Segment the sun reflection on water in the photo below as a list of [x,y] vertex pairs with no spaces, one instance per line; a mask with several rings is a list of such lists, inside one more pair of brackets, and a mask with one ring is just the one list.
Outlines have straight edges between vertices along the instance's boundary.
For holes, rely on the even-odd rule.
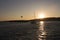
[[44,22],[42,20],[40,23],[40,28],[39,29],[43,31],[44,29]]
[[47,35],[45,30],[44,29],[44,21],[40,21],[40,25],[39,30],[40,32],[38,36],[39,38],[37,39],[42,40],[46,40],[46,35]]

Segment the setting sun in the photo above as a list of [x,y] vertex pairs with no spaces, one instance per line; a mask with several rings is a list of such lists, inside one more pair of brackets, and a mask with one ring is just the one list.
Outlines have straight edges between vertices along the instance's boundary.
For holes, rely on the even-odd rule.
[[38,18],[45,18],[45,14],[43,13],[39,13]]

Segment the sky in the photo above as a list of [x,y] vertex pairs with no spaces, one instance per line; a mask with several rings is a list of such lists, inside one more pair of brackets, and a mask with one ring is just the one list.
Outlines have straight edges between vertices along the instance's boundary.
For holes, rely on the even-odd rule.
[[[38,13],[44,12],[46,18],[47,17],[60,17],[60,0],[0,0],[0,21],[5,20],[22,20],[20,19],[25,20],[34,19],[34,13],[36,17],[37,19],[37,16],[40,14]],[[23,16],[23,18],[20,17]]]

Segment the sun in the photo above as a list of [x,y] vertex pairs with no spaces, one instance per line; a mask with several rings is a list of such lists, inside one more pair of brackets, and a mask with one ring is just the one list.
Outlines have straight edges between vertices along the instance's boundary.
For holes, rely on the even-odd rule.
[[43,12],[38,14],[38,18],[42,18],[41,19],[45,18],[45,14]]
[[39,18],[44,18],[46,16],[44,14],[40,14]]

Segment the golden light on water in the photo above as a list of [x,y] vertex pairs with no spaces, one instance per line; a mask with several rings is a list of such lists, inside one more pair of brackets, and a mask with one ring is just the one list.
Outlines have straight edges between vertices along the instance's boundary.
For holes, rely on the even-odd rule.
[[38,36],[39,37],[38,40],[45,40],[47,34],[46,33],[44,26],[44,21],[40,21],[40,25],[39,29],[40,33]]
[[45,22],[41,21],[40,24],[43,25],[44,23]]
[[44,22],[42,20],[40,23],[40,30],[42,30],[43,32],[44,28]]

